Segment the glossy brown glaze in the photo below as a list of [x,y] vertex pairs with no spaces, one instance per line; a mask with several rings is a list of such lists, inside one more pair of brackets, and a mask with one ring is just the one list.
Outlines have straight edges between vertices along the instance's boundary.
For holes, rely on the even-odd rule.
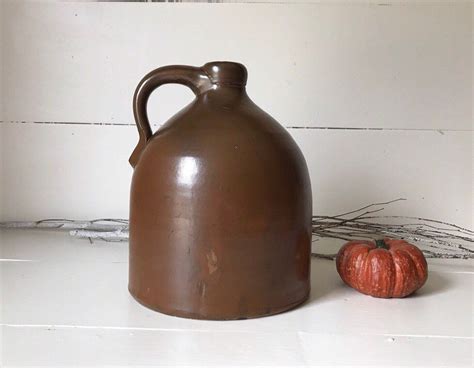
[[[152,309],[178,316],[203,319],[241,319],[275,314],[294,307],[307,299],[309,290],[312,199],[308,170],[301,151],[285,129],[250,100],[245,91],[247,72],[243,64],[213,61],[200,68],[184,66],[170,66],[154,70],[141,81],[134,96],[134,109],[140,140],[130,159],[134,171],[131,189],[130,216],[130,260],[129,291],[139,302]],[[174,116],[153,135],[146,114],[146,103],[150,93],[163,83],[179,83],[190,87],[196,95],[196,99]]]
[[386,239],[375,242],[361,240],[348,242],[340,249],[336,261],[337,270],[344,282],[353,288],[365,294],[382,298],[401,298],[411,294],[423,286],[427,279],[428,273],[427,263],[423,254],[417,247],[402,240],[390,239]]

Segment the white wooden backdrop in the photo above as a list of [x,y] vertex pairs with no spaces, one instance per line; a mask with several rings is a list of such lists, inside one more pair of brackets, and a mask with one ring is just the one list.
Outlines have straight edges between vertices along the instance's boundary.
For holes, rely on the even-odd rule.
[[[224,4],[93,3],[2,1],[1,6],[1,161],[1,220],[15,220],[60,217],[87,219],[103,217],[128,217],[128,190],[132,171],[127,161],[137,139],[131,108],[131,98],[136,84],[145,73],[158,66],[172,64],[200,65],[211,60],[232,60],[244,63],[249,69],[248,91],[253,100],[287,127],[304,152],[311,172],[315,214],[330,214],[348,210],[370,203],[404,197],[409,201],[391,206],[386,212],[442,219],[472,228],[472,146],[473,62],[472,27],[473,11],[471,2],[340,2],[246,3]],[[149,112],[156,128],[192,98],[192,93],[181,86],[165,86],[152,96]]]

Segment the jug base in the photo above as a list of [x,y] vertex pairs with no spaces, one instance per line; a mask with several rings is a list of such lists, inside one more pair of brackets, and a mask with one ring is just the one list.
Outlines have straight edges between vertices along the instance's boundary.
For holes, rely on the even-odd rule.
[[147,308],[157,312],[176,317],[201,320],[237,320],[257,318],[279,314],[295,308],[307,301],[310,295],[309,291],[303,298],[289,304],[279,307],[269,308],[264,312],[254,314],[250,313],[243,315],[230,315],[232,316],[225,315],[221,316],[217,315],[205,315],[174,309],[161,308],[147,303],[134,294],[129,287],[129,291],[132,297],[140,304]]

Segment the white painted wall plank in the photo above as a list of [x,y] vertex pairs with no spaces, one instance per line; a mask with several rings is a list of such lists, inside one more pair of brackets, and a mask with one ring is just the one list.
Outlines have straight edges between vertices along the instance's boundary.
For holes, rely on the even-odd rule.
[[[207,61],[225,59],[244,62],[249,68],[249,92],[255,101],[286,126],[378,127],[416,129],[472,129],[472,22],[470,2],[445,3],[441,2],[377,4],[351,3],[285,4],[180,4],[86,3],[53,3],[16,1],[6,3],[3,19],[5,33],[4,56],[5,121],[55,121],[132,123],[131,97],[138,80],[147,72],[157,66],[178,63],[200,65]],[[180,87],[167,87],[151,98],[151,119],[160,123],[191,98],[191,93]]]
[[[472,162],[472,134],[468,132],[404,131],[362,131],[289,129],[305,155],[311,175],[315,214],[337,214],[371,203],[406,197],[408,201],[393,204],[386,209],[386,214],[419,216],[449,221],[472,228],[472,173],[469,169]],[[4,210],[3,220],[39,219],[52,217],[81,219],[102,218],[128,218],[129,187],[132,171],[128,163],[128,158],[137,140],[136,128],[131,126],[56,125],[36,124],[2,124],[4,170],[2,175]]]
[[64,126],[29,124],[4,124],[4,151],[1,155],[4,159],[4,171],[2,175],[5,218],[68,217],[86,218],[95,217],[128,217],[128,198],[132,169],[128,163],[128,157],[135,143],[137,134],[135,127],[97,126]]
[[[0,2],[0,44],[1,42],[0,51],[0,121],[3,121],[4,101],[3,69],[4,65],[4,47],[5,43],[3,30],[5,22],[3,21],[4,17],[4,2]],[[0,172],[0,176],[4,175],[3,174],[3,163],[4,159],[3,152],[3,128],[0,122],[0,155]],[[3,206],[2,197],[1,193],[3,192],[3,182],[0,178],[0,218],[4,217],[3,216]],[[0,354],[1,352],[1,346],[0,348]]]

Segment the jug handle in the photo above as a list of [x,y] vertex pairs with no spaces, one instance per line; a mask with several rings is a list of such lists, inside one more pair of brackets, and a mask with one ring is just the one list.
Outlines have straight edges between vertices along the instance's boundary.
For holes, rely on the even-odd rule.
[[147,143],[153,135],[147,114],[147,103],[150,95],[155,89],[164,84],[172,83],[185,85],[191,89],[195,95],[199,95],[212,88],[212,82],[208,75],[203,68],[181,65],[173,65],[158,68],[147,74],[139,83],[135,91],[133,99],[133,112],[139,135],[139,141],[137,145],[129,159],[130,164],[134,168],[138,162],[139,158]]

